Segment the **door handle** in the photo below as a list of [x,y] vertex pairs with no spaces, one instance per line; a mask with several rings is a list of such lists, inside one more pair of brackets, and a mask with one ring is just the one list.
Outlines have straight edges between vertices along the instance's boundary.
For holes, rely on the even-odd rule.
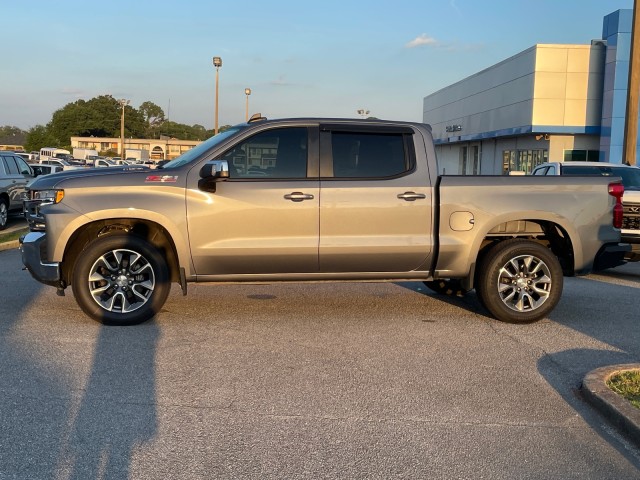
[[397,195],[397,198],[402,199],[406,201],[414,201],[417,199],[425,199],[426,195],[424,194],[412,192],[405,192],[405,193]]
[[315,197],[311,194],[305,194],[301,192],[292,192],[292,193],[284,195],[284,198],[295,202],[300,202],[306,200],[310,200],[314,198]]

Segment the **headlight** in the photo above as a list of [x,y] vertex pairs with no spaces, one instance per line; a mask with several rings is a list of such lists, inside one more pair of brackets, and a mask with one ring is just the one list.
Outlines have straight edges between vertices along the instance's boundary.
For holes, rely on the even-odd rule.
[[64,197],[64,190],[53,189],[49,190],[35,190],[31,191],[31,200],[39,200],[43,203],[52,204],[56,204],[60,202]]

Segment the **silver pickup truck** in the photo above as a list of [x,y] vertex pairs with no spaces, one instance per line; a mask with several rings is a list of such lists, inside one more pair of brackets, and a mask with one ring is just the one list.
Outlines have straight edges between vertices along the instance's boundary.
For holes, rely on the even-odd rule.
[[142,322],[154,316],[164,304],[172,282],[179,283],[186,295],[188,282],[422,281],[438,292],[476,290],[481,303],[497,319],[509,322],[531,322],[546,316],[560,300],[564,275],[578,275],[620,264],[629,245],[619,244],[623,187],[618,178],[471,176],[439,176],[430,128],[424,124],[373,120],[256,118],[213,137],[155,171],[136,166],[68,171],[39,178],[30,185],[24,208],[31,230],[21,241],[23,263],[38,281],[56,287],[60,296],[70,284],[78,304],[87,315],[103,323],[124,325]]

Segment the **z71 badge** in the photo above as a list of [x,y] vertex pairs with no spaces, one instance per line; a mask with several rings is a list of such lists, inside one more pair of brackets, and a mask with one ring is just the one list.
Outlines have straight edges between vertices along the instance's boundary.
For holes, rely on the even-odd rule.
[[177,182],[178,176],[164,175],[150,175],[146,177],[145,182],[150,182],[169,183],[173,183]]

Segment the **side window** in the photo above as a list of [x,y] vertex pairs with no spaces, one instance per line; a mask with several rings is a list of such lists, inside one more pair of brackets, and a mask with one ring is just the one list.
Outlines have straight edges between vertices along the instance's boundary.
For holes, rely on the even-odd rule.
[[14,157],[17,163],[19,170],[22,175],[31,175],[32,173],[30,168],[26,162],[20,157]]
[[291,128],[281,128],[264,131],[251,137],[224,154],[221,158],[227,160],[229,167],[229,175],[231,179],[271,179],[306,178],[307,171],[308,136],[306,127],[293,127]]
[[541,176],[546,175],[546,174],[549,169],[549,167],[545,167],[541,168],[537,168],[533,173],[533,175],[536,175]]
[[331,135],[331,142],[334,178],[376,178],[396,176],[410,170],[409,157],[406,153],[403,134],[358,133],[334,131]]
[[554,166],[550,166],[546,172],[547,175],[556,175],[556,167]]
[[11,156],[10,156],[5,157],[5,158],[8,174],[18,175],[19,173],[18,165],[17,164],[15,158]]
[[6,167],[5,164],[4,157],[0,157],[0,175],[6,175],[7,173]]

